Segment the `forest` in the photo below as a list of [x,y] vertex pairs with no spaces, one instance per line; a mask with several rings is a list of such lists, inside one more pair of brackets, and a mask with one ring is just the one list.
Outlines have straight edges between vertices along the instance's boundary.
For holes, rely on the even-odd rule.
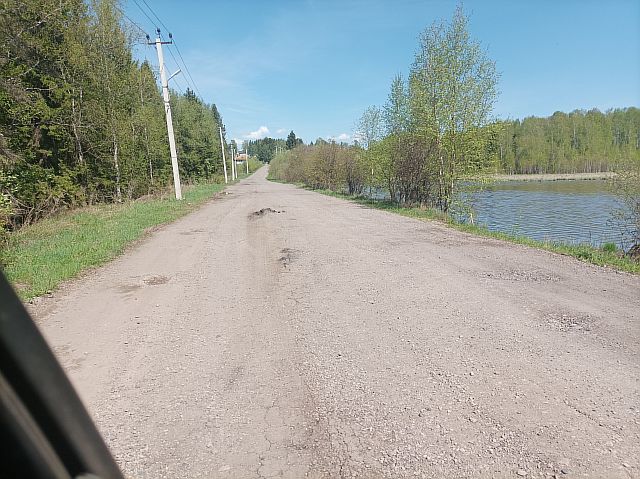
[[620,109],[614,109],[604,112],[594,109],[588,111],[577,110],[570,113],[556,112],[548,118],[529,117],[521,120],[497,122],[488,153],[494,156],[498,171],[509,174],[550,173],[585,173],[615,171],[621,162],[631,160],[640,162],[640,109],[635,107]]
[[[150,57],[155,57],[154,46],[148,46],[143,32],[127,19],[114,0],[71,0],[63,2],[56,0],[0,0],[0,106],[0,229],[15,229],[61,209],[102,202],[120,202],[163,190],[171,183],[171,168],[163,102],[157,82],[157,72],[149,62],[135,60],[133,50],[137,44],[150,49]],[[184,93],[171,90],[171,102],[182,182],[219,179],[222,169],[219,127],[225,128],[215,104],[207,104],[188,88]]]

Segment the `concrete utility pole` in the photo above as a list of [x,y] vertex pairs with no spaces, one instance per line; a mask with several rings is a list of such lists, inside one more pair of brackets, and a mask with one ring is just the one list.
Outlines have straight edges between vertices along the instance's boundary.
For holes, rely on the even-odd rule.
[[225,151],[223,138],[222,131],[221,127],[219,127],[219,133],[220,137],[222,154],[223,166],[225,182],[225,184],[228,183],[227,168],[226,164]]
[[[167,129],[168,133],[173,176],[176,200],[182,200],[182,195],[176,147],[173,128],[168,85],[168,81],[180,72],[179,70],[167,78],[165,68],[162,47],[163,44],[171,44],[172,41],[165,42],[161,41],[160,34],[160,29],[156,29],[157,35],[155,42],[151,42],[147,34],[148,45],[155,44],[157,52],[159,65],[162,89],[166,117]],[[171,33],[168,38],[172,38]]]
[[245,158],[246,166],[246,173],[248,176],[249,172],[249,167],[248,163],[249,157],[248,152],[248,148],[245,148],[246,160]]
[[237,177],[236,167],[235,163],[234,148],[232,144],[231,149],[231,153],[232,173],[232,180],[235,180]]

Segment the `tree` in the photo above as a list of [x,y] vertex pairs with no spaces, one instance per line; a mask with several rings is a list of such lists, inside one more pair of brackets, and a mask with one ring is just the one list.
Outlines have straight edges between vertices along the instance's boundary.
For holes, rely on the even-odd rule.
[[286,142],[286,147],[289,151],[290,150],[294,148],[299,144],[295,134],[292,130],[287,137]]
[[356,129],[355,136],[360,144],[367,150],[373,143],[382,139],[384,135],[383,126],[383,112],[378,106],[369,106],[363,113],[356,123]]
[[[89,203],[132,199],[165,187],[171,180],[163,102],[152,70],[147,62],[139,63],[133,59],[132,46],[141,38],[121,14],[115,0],[64,0],[0,0],[0,102],[0,228],[14,229],[61,209]],[[173,92],[172,100],[177,106],[174,122],[181,166],[189,182],[210,177],[221,168],[218,128],[224,125],[215,105],[206,105],[189,90],[185,96]]]
[[398,134],[408,130],[409,126],[409,107],[408,94],[405,82],[401,74],[397,74],[392,83],[390,92],[386,103],[383,108],[383,113],[387,134]]
[[460,179],[478,172],[484,166],[480,160],[484,147],[481,128],[487,124],[497,95],[497,75],[494,63],[487,56],[479,44],[470,38],[467,27],[468,20],[464,14],[462,8],[458,6],[450,24],[435,23],[421,34],[419,48],[410,72],[409,85],[409,98],[412,129],[420,136],[425,144],[434,143],[435,160],[433,164],[438,183],[437,206],[444,212],[448,211],[452,201],[456,184]]

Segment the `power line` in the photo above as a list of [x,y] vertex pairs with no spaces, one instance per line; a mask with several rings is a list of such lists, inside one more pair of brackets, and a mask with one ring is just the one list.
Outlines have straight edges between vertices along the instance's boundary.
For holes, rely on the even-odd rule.
[[136,22],[132,19],[120,8],[116,5],[113,6],[120,12],[121,16],[122,15],[133,25],[139,29],[141,33],[147,35],[147,31]]
[[[158,21],[163,28],[168,32],[170,32],[170,30],[162,21],[149,5],[146,0],[142,0],[143,2],[147,7],[151,13]],[[137,0],[133,0],[135,1]]]
[[143,14],[151,23],[156,29],[158,29],[158,25],[156,23],[146,12],[140,5],[137,1],[138,0],[133,0],[134,3]]
[[[192,88],[192,89],[196,91],[200,97],[200,98],[204,100],[203,96],[196,84],[196,83],[188,67],[178,46],[174,38],[172,45],[175,46],[176,51],[182,62],[182,66],[185,70],[186,74],[189,78],[185,78]],[[142,2],[147,8],[151,14],[166,31],[169,32],[171,31],[155,12],[146,0],[141,0]],[[169,48],[168,50],[175,60],[179,67],[181,67],[179,63]],[[140,9],[143,8],[138,4],[138,0],[133,0]],[[155,24],[155,22],[144,12],[147,17]]]
[[[179,68],[183,68],[186,74],[185,79],[189,87],[196,92],[204,102],[204,98],[193,77],[175,40],[176,39],[171,38],[172,43],[170,45],[175,47],[181,62],[179,62],[173,53],[171,48],[167,48],[167,49],[178,67]],[[157,21],[157,23],[152,19],[139,2],[139,0],[132,0],[140,10],[151,23],[158,30],[158,24],[164,28],[168,32],[170,37],[171,37],[171,30],[167,26],[155,12],[146,0],[141,0],[151,14]]]
[[194,86],[200,97],[200,98],[204,99],[201,93],[197,87],[189,70],[185,62],[177,44],[174,39],[173,45],[175,46],[175,47],[182,62],[185,67],[187,74],[191,80]]
[[[170,48],[168,48],[169,53],[173,59],[176,64],[177,67],[181,69],[182,67],[179,61],[178,61]],[[185,77],[185,79],[189,87],[193,90],[195,89],[195,86],[190,83],[188,77]],[[184,66],[185,70],[186,72],[186,66]]]

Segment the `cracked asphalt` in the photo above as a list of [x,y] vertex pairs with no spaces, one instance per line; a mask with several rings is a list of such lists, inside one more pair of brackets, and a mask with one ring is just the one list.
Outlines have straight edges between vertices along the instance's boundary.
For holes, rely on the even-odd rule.
[[131,478],[226,478],[559,477],[640,478],[640,278],[582,263],[567,257],[454,231],[438,224],[401,217],[282,184],[267,182],[265,167],[196,212],[154,232],[115,261],[68,284],[32,307],[36,320],[70,376],[125,474]]

